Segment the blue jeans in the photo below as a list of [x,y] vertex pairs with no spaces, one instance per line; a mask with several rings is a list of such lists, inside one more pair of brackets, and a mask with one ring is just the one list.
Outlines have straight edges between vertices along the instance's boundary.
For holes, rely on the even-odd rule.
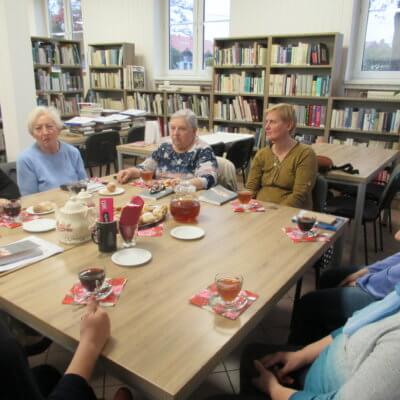
[[320,339],[329,334],[334,330],[344,325],[347,320],[356,311],[363,308],[376,300],[373,296],[358,287],[336,287],[340,282],[351,273],[355,272],[360,268],[335,268],[325,272],[321,277],[320,282],[321,289],[305,295],[294,305],[291,329],[288,341],[290,344],[301,345],[305,345]]

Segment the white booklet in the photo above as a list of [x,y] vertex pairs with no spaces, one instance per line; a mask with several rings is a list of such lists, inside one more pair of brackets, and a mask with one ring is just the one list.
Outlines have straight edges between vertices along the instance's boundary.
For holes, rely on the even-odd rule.
[[[29,236],[25,238],[2,247],[2,249],[9,249],[15,252],[17,248],[23,249],[24,257],[16,259],[10,260],[11,261],[0,266],[0,273],[21,268],[31,264],[37,262],[64,251],[62,247],[56,245],[50,242],[35,236]],[[21,256],[22,252],[20,252]]]

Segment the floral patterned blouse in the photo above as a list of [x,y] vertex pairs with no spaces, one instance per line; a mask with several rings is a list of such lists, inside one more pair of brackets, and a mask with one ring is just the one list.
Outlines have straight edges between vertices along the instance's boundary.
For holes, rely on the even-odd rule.
[[167,177],[180,177],[185,176],[186,178],[195,177],[203,179],[203,187],[207,189],[215,185],[217,181],[217,160],[210,146],[197,137],[193,145],[188,151],[181,153],[176,152],[173,148],[171,140],[160,145],[158,149],[153,152],[150,158],[147,159],[137,167],[154,171],[158,177],[162,176]]

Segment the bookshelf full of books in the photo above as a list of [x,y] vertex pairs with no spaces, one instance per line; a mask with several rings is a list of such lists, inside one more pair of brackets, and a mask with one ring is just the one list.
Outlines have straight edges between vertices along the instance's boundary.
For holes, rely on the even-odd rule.
[[222,131],[251,133],[255,134],[257,147],[258,146],[263,124],[263,113],[266,84],[266,74],[268,62],[269,40],[267,36],[264,37],[232,38],[214,39],[214,60],[212,102],[212,127],[214,131]]
[[78,103],[82,101],[83,89],[80,42],[70,40],[36,37],[31,37],[33,63],[37,100],[38,105],[51,105],[57,108],[63,118],[68,118],[79,114]]
[[332,97],[332,109],[329,130],[329,141],[332,143],[337,143],[375,147],[399,149],[400,127],[400,99],[395,97],[391,98]]
[[340,52],[342,45],[342,35],[338,33],[323,33],[319,34],[308,34],[277,36],[270,37],[270,55],[267,72],[269,78],[267,85],[266,102],[269,106],[283,102],[292,104],[295,108],[297,119],[297,126],[296,135],[311,142],[315,140],[318,135],[328,138],[330,114],[330,99],[335,94],[335,89],[339,87],[339,75]]
[[[133,43],[102,43],[98,44],[89,44],[89,70],[90,88],[94,94],[92,100],[100,104],[103,108],[121,110],[125,108],[125,89],[131,88],[127,84],[131,85],[133,81],[133,75],[130,68],[134,65],[134,57],[135,51]],[[143,83],[144,81],[144,70],[143,72]]]

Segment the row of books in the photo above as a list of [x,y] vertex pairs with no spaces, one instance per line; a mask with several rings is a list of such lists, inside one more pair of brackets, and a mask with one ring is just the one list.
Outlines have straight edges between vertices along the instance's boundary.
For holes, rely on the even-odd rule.
[[78,103],[82,100],[80,96],[81,95],[75,95],[73,96],[69,96],[68,98],[61,96],[56,96],[51,99],[51,105],[58,109],[62,116],[64,115],[68,115],[79,114],[79,110]]
[[219,101],[215,102],[213,108],[214,114],[214,118],[219,119],[229,120],[236,121],[257,122],[261,122],[260,116],[262,116],[262,103],[258,104],[257,99],[245,99],[244,100],[242,96],[238,96],[233,99],[227,99],[223,101]]
[[124,100],[123,98],[117,98],[107,97],[105,96],[101,93],[95,93],[94,99],[95,101],[93,102],[100,104],[100,106],[104,109],[121,110],[121,111],[125,109]]
[[290,95],[305,96],[329,96],[330,90],[331,79],[329,75],[321,76],[306,74],[271,74],[269,84],[269,95],[285,95],[292,96]]
[[209,106],[209,97],[207,96],[192,95],[174,94],[170,94],[167,98],[167,113],[171,114],[178,110],[183,109],[189,109],[193,111],[196,115],[205,118],[209,117],[210,104]]
[[163,101],[163,96],[160,94],[138,93],[136,92],[131,95],[127,97],[127,107],[146,111],[153,114],[159,115],[163,115],[164,106]]
[[291,44],[285,45],[273,44],[271,50],[271,64],[279,64],[302,65],[322,65],[329,64],[329,51],[327,45],[324,43],[313,44],[309,43],[298,42],[297,44]]
[[83,85],[81,75],[68,72],[55,72],[49,73],[48,71],[41,69],[35,70],[35,84],[37,90],[46,91],[59,91],[78,90],[82,90]]
[[78,45],[74,43],[70,43],[56,44],[44,42],[33,42],[32,45],[32,54],[34,63],[41,64],[54,64],[77,65],[81,65],[81,58]]
[[332,109],[331,128],[336,128],[357,129],[367,131],[373,131],[393,133],[399,133],[400,123],[400,110],[392,111],[380,111],[374,108],[370,109],[350,107],[347,107],[343,109]]
[[266,65],[267,59],[267,49],[266,45],[258,42],[254,42],[254,43],[246,47],[241,47],[239,43],[235,42],[232,46],[227,48],[214,47],[214,66],[235,65],[239,66],[242,65]]
[[264,95],[264,90],[265,72],[261,70],[261,73],[251,73],[244,71],[240,72],[242,73],[215,74],[215,91],[234,93],[244,93],[257,94]]
[[91,71],[90,75],[91,87],[94,88],[120,89],[124,88],[123,87],[122,76],[122,72],[123,71],[119,70],[114,72],[95,72]]
[[293,105],[296,114],[297,120],[297,126],[321,127],[321,128],[325,126],[326,114],[326,106],[318,105]]
[[329,142],[330,143],[336,144],[349,145],[363,147],[369,147],[376,148],[389,149],[400,150],[400,143],[398,142],[394,142],[374,140],[360,141],[359,139],[349,138],[343,139],[339,139],[334,137],[330,137]]
[[125,89],[131,90],[144,89],[145,89],[145,71],[144,67],[140,66],[128,66],[124,67],[124,81]]
[[92,48],[90,54],[90,61],[92,66],[120,65],[122,65],[123,59],[123,52],[121,47],[116,48],[104,49],[96,49]]
[[261,141],[263,132],[264,132],[263,128],[259,127],[255,128],[241,127],[235,126],[231,126],[216,124],[214,124],[213,129],[214,132],[219,132],[240,133],[252,134],[254,135],[255,143],[254,147],[257,149],[261,146]]

